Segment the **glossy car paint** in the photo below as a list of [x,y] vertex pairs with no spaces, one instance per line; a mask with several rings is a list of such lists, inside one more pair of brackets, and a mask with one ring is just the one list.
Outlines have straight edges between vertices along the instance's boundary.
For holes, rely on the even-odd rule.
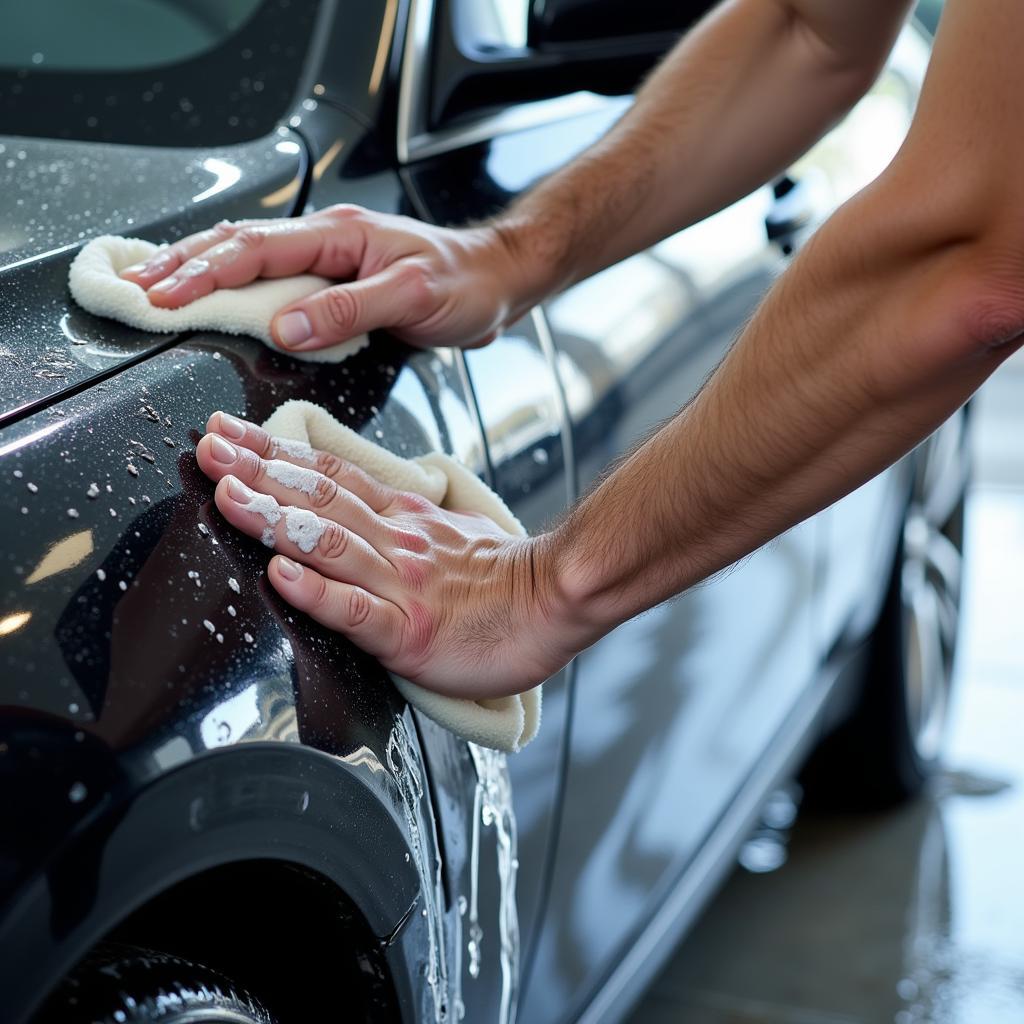
[[[575,661],[578,691],[551,894],[528,977],[523,1016],[532,1022],[573,1019],[582,1014],[645,926],[684,879],[736,792],[761,769],[765,755],[815,687],[823,687],[822,662],[831,649],[854,650],[878,614],[881,581],[891,563],[907,485],[906,470],[898,467],[705,585],[625,625]],[[919,38],[909,29],[881,80],[847,124],[818,146],[796,169],[812,206],[794,234],[769,243],[766,220],[781,220],[781,204],[766,187],[710,219],[550,300],[542,314],[557,349],[556,360],[572,424],[577,484],[585,489],[602,469],[695,394],[803,236],[844,197],[871,179],[889,157],[884,147],[906,130],[925,55]],[[418,162],[406,172],[421,201],[436,220],[455,223],[486,216],[604,133],[626,107],[613,99],[604,109]],[[892,136],[865,146],[857,128],[885,114]],[[478,357],[502,358],[502,340],[469,358],[471,372]]]
[[[30,208],[35,189],[14,165],[20,236],[0,274],[5,359],[0,468],[5,487],[5,620],[1,769],[9,830],[0,835],[6,910],[2,988],[16,1021],[98,936],[161,889],[212,864],[273,856],[312,868],[346,892],[381,943],[401,1019],[437,1019],[430,921],[444,935],[447,1013],[495,1020],[500,994],[494,837],[486,834],[478,879],[483,940],[480,976],[469,974],[465,901],[471,889],[475,769],[466,745],[403,708],[374,662],[277,600],[263,578],[266,552],[221,522],[190,455],[209,410],[222,407],[260,420],[285,397],[311,397],[367,436],[406,456],[435,448],[452,452],[491,482],[532,530],[542,527],[601,467],[694,393],[785,259],[780,246],[767,244],[764,221],[775,205],[769,189],[557,298],[481,351],[414,353],[383,336],[344,367],[308,366],[244,341],[214,335],[150,336],[76,311],[64,286],[77,235],[116,231],[167,241],[225,217],[284,215],[341,201],[453,223],[490,213],[596,138],[626,107],[616,99],[555,123],[458,147],[458,127],[445,136],[444,153],[395,168],[396,79],[409,10],[385,1],[332,11],[302,74],[310,88],[279,133],[221,151],[154,151],[3,138],[40,173],[74,175],[58,161],[84,155],[84,177],[66,182],[59,212]],[[881,595],[906,493],[899,468],[713,582],[619,630],[547,685],[541,737],[509,762],[520,834],[519,901],[523,966],[522,1019],[537,1022],[622,1012],[619,972],[667,906],[681,926],[706,898],[709,857],[722,871],[759,794],[812,734],[813,714],[839,670],[824,657],[855,646]],[[835,179],[853,144],[835,140],[810,160]],[[396,737],[402,737],[412,765],[396,762]],[[837,555],[859,567],[831,569]],[[840,181],[819,212],[840,198]],[[653,948],[650,971],[668,950]]]

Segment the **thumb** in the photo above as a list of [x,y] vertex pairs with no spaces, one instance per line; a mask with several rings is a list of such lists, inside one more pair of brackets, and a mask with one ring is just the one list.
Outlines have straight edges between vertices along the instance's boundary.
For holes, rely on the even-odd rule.
[[338,344],[374,329],[404,326],[424,319],[432,312],[430,292],[423,272],[418,267],[396,265],[366,279],[328,287],[286,307],[276,314],[271,329],[276,343],[284,350],[314,350]]

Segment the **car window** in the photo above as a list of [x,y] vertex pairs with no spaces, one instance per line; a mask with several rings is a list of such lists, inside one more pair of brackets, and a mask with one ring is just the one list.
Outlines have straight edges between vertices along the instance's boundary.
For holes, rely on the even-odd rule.
[[938,25],[939,20],[944,4],[944,0],[919,0],[915,8],[914,14],[919,23],[934,35]]
[[5,134],[172,146],[222,145],[256,138],[269,132],[293,102],[319,3],[307,0],[0,0],[0,130]]

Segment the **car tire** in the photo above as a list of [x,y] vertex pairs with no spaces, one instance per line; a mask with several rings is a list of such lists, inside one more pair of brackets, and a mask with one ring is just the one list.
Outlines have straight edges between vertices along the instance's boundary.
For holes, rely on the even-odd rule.
[[801,778],[809,805],[880,810],[917,795],[940,761],[950,704],[959,618],[967,476],[968,417],[966,408],[920,449],[915,478],[881,614],[872,635],[862,690],[850,717],[821,743],[809,760]]
[[35,1020],[35,1024],[150,1024],[276,1024],[276,1018],[252,995],[217,971],[167,953],[121,944],[103,943],[87,954],[62,983]]

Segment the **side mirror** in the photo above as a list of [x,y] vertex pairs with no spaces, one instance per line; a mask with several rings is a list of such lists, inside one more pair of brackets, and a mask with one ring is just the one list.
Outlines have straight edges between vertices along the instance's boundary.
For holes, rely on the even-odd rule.
[[713,5],[707,0],[680,0],[676,2],[661,0],[534,0],[530,7],[527,36],[529,46],[539,50],[577,43],[616,40],[644,36],[657,36],[676,38]]
[[628,95],[685,31],[715,4],[716,0],[537,0],[522,4],[526,31],[513,46],[486,29],[493,22],[496,0],[437,0],[434,13],[429,99],[424,99],[424,129],[436,130],[482,110],[494,111],[518,104],[584,91],[608,95]]

